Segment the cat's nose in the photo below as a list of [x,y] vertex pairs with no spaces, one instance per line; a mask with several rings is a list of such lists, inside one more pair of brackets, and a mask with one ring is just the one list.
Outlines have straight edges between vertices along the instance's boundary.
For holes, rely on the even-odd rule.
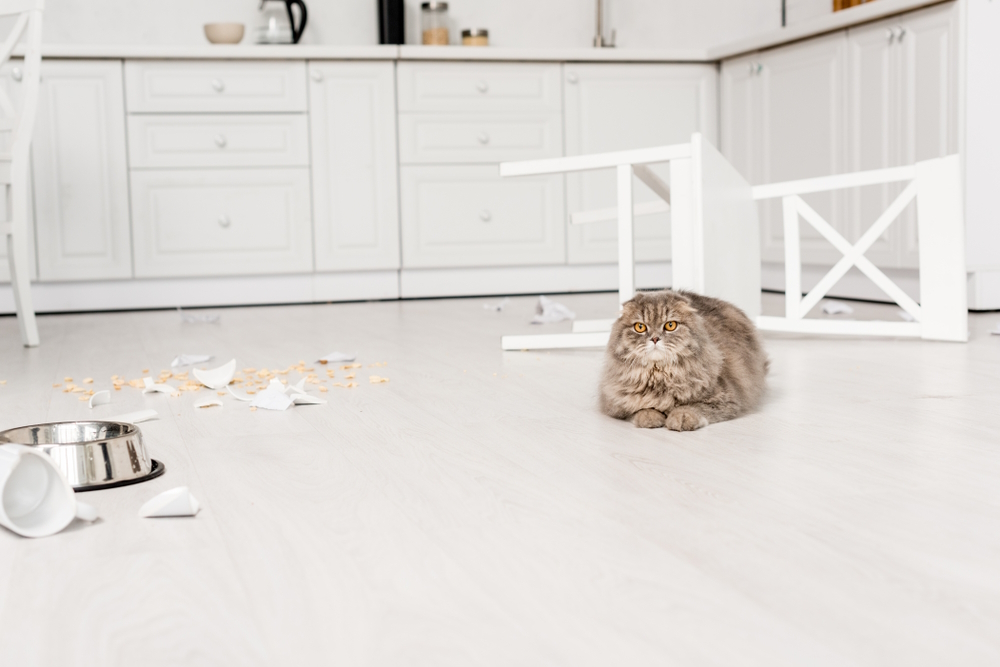
[[659,341],[659,339],[658,337],[654,337],[652,338],[651,339],[654,345],[655,344]]

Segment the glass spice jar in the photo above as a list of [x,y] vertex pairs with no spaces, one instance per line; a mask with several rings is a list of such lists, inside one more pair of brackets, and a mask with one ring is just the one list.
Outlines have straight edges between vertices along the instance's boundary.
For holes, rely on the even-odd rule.
[[489,39],[488,30],[480,28],[474,28],[472,29],[465,29],[461,31],[462,45],[465,46],[489,46]]
[[421,3],[421,15],[422,45],[446,45],[450,43],[448,23],[448,2],[433,1]]

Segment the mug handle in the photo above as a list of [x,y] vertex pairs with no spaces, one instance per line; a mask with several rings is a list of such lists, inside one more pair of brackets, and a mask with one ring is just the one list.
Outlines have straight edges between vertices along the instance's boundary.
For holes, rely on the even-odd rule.
[[88,504],[78,501],[76,502],[76,517],[84,521],[92,522],[98,518],[98,516],[96,508]]

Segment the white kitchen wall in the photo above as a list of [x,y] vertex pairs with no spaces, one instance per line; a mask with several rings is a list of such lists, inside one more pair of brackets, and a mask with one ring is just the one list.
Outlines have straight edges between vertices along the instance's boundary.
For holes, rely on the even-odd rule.
[[[253,26],[259,0],[46,0],[45,43],[204,44],[202,24],[215,21],[238,21]],[[621,48],[698,48],[723,43],[776,28],[780,26],[780,0],[606,0],[608,29],[615,28]],[[455,37],[462,27],[487,27],[493,44],[498,46],[569,47],[589,47],[594,31],[594,0],[450,0]],[[304,43],[352,45],[372,44],[377,42],[375,0],[307,0],[310,16]],[[797,21],[829,10],[831,0],[789,0],[789,21]],[[408,42],[418,41],[419,0],[408,0]]]

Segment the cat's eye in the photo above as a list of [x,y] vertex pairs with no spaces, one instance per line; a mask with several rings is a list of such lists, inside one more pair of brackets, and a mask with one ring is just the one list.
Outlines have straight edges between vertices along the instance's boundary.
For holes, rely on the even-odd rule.
[[646,332],[647,328],[645,324],[640,322],[638,322],[634,324],[634,330],[639,333],[643,333]]
[[676,330],[678,323],[675,321],[667,321],[664,326],[664,330],[670,332]]

